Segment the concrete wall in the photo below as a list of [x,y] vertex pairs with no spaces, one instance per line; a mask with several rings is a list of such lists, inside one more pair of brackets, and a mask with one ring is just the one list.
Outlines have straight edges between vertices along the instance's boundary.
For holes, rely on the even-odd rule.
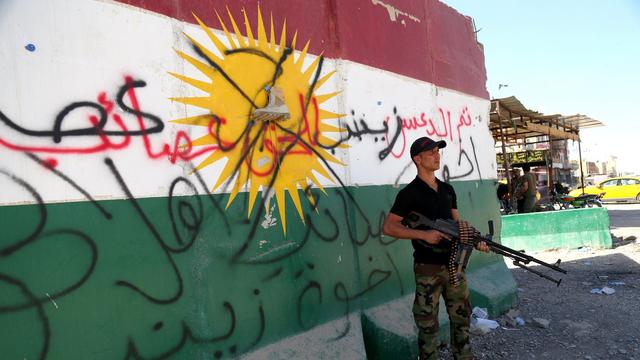
[[[415,138],[425,135],[447,140],[440,177],[456,186],[461,214],[486,233],[488,220],[499,220],[495,190],[496,169],[490,132],[482,50],[475,41],[469,20],[437,1],[399,3],[318,1],[265,3],[259,12],[257,2],[162,1],[10,0],[0,3],[0,80],[0,202],[0,327],[4,335],[0,350],[7,358],[93,359],[132,358],[231,358],[297,350],[301,357],[331,348],[355,358],[366,356],[361,312],[406,298],[413,290],[410,243],[381,236],[380,226],[400,186],[416,176],[406,149]],[[498,257],[475,254],[469,269],[474,302],[496,312],[513,304],[515,284]],[[270,121],[254,116],[268,101],[267,85],[280,91],[288,117]]]
[[609,216],[606,208],[586,208],[526,214],[508,215],[502,217],[502,227],[501,236],[502,244],[519,250],[534,251],[541,251],[559,248],[575,249],[581,247],[604,248],[611,248],[612,240],[609,228]]

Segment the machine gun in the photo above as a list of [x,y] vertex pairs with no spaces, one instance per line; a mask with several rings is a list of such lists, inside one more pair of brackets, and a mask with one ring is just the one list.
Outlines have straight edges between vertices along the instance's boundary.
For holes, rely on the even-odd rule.
[[[451,249],[448,268],[450,276],[450,281],[453,286],[457,286],[461,279],[461,274],[468,262],[472,250],[478,242],[485,242],[491,251],[495,253],[513,259],[513,264],[521,268],[553,282],[559,287],[562,279],[557,279],[526,266],[531,262],[536,263],[566,275],[567,271],[559,267],[560,259],[554,264],[550,264],[535,258],[520,251],[515,250],[492,241],[493,233],[493,222],[489,220],[489,235],[482,236],[480,232],[464,221],[458,222],[451,220],[438,219],[433,221],[420,214],[412,211],[409,215],[402,220],[402,224],[411,228],[417,228],[423,226],[443,233],[448,235],[452,238],[451,245]],[[420,241],[419,243],[425,246],[429,246],[425,243]]]

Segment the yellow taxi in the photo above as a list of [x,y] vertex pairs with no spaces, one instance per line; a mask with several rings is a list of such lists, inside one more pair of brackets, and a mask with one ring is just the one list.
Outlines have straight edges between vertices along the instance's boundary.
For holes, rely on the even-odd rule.
[[[593,194],[597,195],[603,193],[605,194],[602,198],[603,201],[635,201],[640,202],[640,177],[617,177],[604,180],[597,185],[591,186],[587,186],[583,189],[585,194]],[[582,194],[582,189],[571,190],[569,194],[571,196],[578,196]]]

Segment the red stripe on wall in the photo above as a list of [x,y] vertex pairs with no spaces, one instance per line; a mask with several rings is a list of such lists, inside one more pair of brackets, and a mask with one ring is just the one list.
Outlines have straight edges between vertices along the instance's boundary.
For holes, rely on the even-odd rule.
[[373,0],[351,1],[325,0],[304,1],[296,0],[244,0],[225,2],[221,0],[116,0],[194,24],[193,12],[211,28],[221,29],[214,10],[220,14],[228,29],[232,27],[225,11],[228,7],[241,30],[245,34],[242,8],[246,10],[255,37],[257,24],[257,7],[259,2],[265,23],[269,25],[269,14],[272,14],[278,40],[282,24],[286,18],[289,42],[294,31],[298,31],[297,49],[301,49],[305,42],[310,39],[309,53],[322,54],[329,58],[342,58],[432,83],[439,86],[488,99],[483,51],[481,45],[477,43],[470,18],[464,16],[436,0]]

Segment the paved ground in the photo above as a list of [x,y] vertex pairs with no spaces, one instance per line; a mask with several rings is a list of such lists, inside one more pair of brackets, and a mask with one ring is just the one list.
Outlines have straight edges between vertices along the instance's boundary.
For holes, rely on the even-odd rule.
[[612,233],[617,236],[627,237],[633,235],[640,237],[640,204],[605,204],[605,206],[609,212]]
[[[614,248],[601,250],[586,249],[549,251],[535,254],[538,258],[548,262],[555,262],[558,258],[562,258],[562,267],[569,271],[559,287],[519,268],[510,268],[518,285],[519,304],[516,309],[525,323],[521,326],[509,324],[509,317],[504,315],[496,320],[504,325],[484,335],[472,335],[472,342],[477,358],[482,359],[640,359],[640,241],[633,237],[640,237],[640,204],[605,205],[609,210],[612,234],[614,238]],[[611,295],[590,293],[594,289],[602,289],[604,286],[616,291]],[[443,350],[443,358],[450,359],[450,354]],[[534,318],[541,319],[539,324],[535,323]],[[549,326],[544,327],[545,320]]]

